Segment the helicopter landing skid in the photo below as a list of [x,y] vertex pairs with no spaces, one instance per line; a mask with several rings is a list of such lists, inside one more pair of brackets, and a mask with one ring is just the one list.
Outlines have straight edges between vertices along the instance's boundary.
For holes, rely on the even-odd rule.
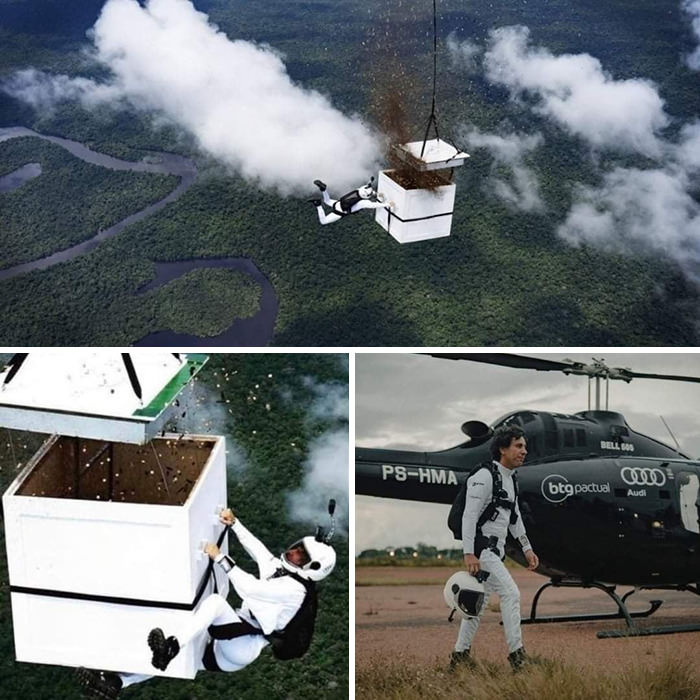
[[[621,599],[615,591],[615,586],[595,582],[585,583],[578,580],[552,580],[542,585],[538,590],[533,599],[529,618],[523,619],[521,624],[536,624],[560,622],[592,621],[596,620],[625,619],[628,630],[633,634],[637,629],[632,622],[632,618],[648,617],[658,610],[663,601],[659,600],[650,600],[650,606],[647,610],[634,612],[629,611],[625,602],[626,598],[634,591],[630,591]],[[572,615],[537,617],[537,604],[542,593],[549,587],[597,588],[611,597],[618,607],[618,611],[613,613],[597,613]],[[620,632],[625,635],[625,630]]]
[[[700,631],[700,624],[690,624],[688,625],[671,625],[659,627],[639,628],[634,627],[634,626],[619,630],[604,630],[597,633],[597,638],[614,638],[638,636],[647,636]],[[696,595],[700,595],[700,589],[697,584],[694,585],[689,584],[685,585],[674,585],[649,587],[643,586],[638,590],[650,590],[655,589],[683,591],[692,593]],[[623,604],[638,589],[636,588],[624,594],[622,600]]]

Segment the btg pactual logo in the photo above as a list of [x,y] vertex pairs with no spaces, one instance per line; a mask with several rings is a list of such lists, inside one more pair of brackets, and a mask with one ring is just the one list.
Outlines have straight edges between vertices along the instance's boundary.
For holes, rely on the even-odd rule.
[[566,498],[574,493],[574,488],[565,477],[557,474],[551,474],[542,481],[541,490],[544,497],[549,501],[555,503],[563,502]]

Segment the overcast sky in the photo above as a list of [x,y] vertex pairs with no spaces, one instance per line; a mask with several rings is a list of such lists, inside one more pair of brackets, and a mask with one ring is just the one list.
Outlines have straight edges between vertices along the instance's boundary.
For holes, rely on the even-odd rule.
[[[364,447],[430,450],[446,448],[465,441],[459,426],[466,420],[478,419],[490,423],[516,408],[571,413],[587,409],[587,379],[550,372],[514,369],[464,361],[441,360],[419,354],[356,354],[356,445]],[[642,379],[637,379],[629,384],[620,381],[610,382],[610,409],[622,412],[633,429],[671,444],[672,440],[659,416],[667,421],[684,451],[694,457],[700,457],[700,384]],[[458,546],[447,529],[446,519],[449,506],[362,496],[356,496],[356,554],[367,548],[412,545],[420,541],[440,547]],[[567,358],[586,362],[603,357],[609,366],[624,367],[643,372],[700,376],[700,353],[635,354],[595,351],[591,354],[522,353],[557,360]]]

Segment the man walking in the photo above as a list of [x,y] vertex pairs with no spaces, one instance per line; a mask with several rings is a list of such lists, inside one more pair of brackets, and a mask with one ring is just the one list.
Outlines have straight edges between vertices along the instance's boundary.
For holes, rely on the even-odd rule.
[[[499,595],[504,630],[509,651],[508,660],[515,671],[528,660],[523,647],[520,620],[520,592],[502,561],[505,555],[505,541],[508,530],[521,546],[530,570],[537,568],[539,561],[528,540],[517,501],[517,493],[513,470],[522,465],[527,453],[524,432],[518,426],[503,426],[496,431],[491,442],[492,465],[486,465],[470,476],[467,482],[466,499],[462,523],[464,561],[467,572],[475,576],[481,569],[489,574],[484,584],[485,596],[482,613],[492,592]],[[450,669],[462,663],[471,666],[470,648],[480,622],[480,617],[462,620],[454,652],[451,656]],[[482,514],[495,503],[495,511],[483,522]]]

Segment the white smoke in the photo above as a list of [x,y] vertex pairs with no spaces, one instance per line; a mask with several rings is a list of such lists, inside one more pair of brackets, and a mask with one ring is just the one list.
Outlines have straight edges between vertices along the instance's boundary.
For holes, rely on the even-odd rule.
[[548,49],[529,46],[529,28],[521,26],[497,28],[489,33],[489,44],[484,59],[487,80],[508,88],[512,99],[517,100],[526,95],[537,98],[534,110],[552,119],[571,134],[584,138],[594,147],[638,153],[651,157],[658,157],[662,151],[658,133],[670,122],[664,110],[664,103],[652,82],[641,78],[615,80],[603,70],[599,60],[587,54],[554,56]]
[[[493,164],[490,178],[485,184],[485,190],[491,192],[511,206],[522,211],[533,212],[543,211],[544,207],[536,174],[524,164],[524,157],[543,143],[542,134],[526,135],[514,133],[501,136],[496,134],[484,133],[475,128],[463,129],[462,137],[473,148],[486,148],[493,157]],[[505,166],[509,174],[508,180],[498,174],[500,166]]]
[[231,412],[225,392],[213,389],[196,377],[179,396],[166,429],[172,432],[199,435],[226,435],[226,457],[227,471],[240,475],[250,465],[246,450],[231,438],[230,431]]
[[349,412],[348,389],[346,384],[340,383],[329,383],[319,384],[311,377],[305,377],[303,380],[304,385],[313,390],[315,397],[307,416],[312,419],[320,419],[324,420],[333,419],[347,420]]
[[336,189],[354,186],[376,170],[379,151],[377,138],[359,118],[342,115],[322,94],[293,84],[280,55],[270,47],[239,40],[231,41],[187,0],[148,0],[143,7],[135,0],[108,0],[91,32],[95,60],[109,68],[113,76],[105,82],[43,74],[32,70],[19,72],[3,84],[5,91],[42,109],[63,99],[78,99],[87,107],[105,103],[126,103],[182,128],[194,137],[199,147],[244,177],[283,194],[306,191],[314,178],[325,179]]
[[700,70],[700,0],[682,0],[682,9],[689,15],[691,22],[691,27],[698,44],[692,53],[686,57],[686,65],[693,70]]
[[[311,524],[327,524],[327,508],[329,499],[334,498],[337,503],[338,532],[346,535],[349,519],[348,507],[349,499],[348,470],[349,466],[349,438],[347,424],[326,431],[311,442],[307,458],[304,463],[304,479],[300,488],[286,496],[291,519]],[[323,420],[344,421],[348,418],[349,405],[347,384],[333,383],[318,383],[307,377],[303,383],[314,391],[315,397],[307,413],[308,421]]]
[[304,480],[300,489],[288,495],[290,516],[294,520],[311,524],[326,524],[326,515],[329,498],[334,498],[337,503],[338,532],[347,533],[348,515],[348,457],[349,443],[347,428],[327,432],[311,443],[309,455],[304,464],[305,472]]
[[470,40],[459,41],[455,34],[450,34],[447,38],[447,46],[451,62],[454,67],[462,70],[468,73],[473,73],[477,71],[478,67],[478,59],[482,53],[482,47],[477,43]]

